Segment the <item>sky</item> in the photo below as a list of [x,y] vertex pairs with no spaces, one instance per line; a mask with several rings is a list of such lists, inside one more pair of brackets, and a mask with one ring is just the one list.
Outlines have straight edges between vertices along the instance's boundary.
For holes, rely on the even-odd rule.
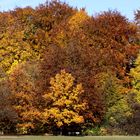
[[[121,14],[125,16],[131,21],[134,19],[134,11],[138,9],[140,9],[140,0],[60,0],[67,3],[71,6],[75,7],[80,8],[84,7],[88,13],[90,15],[94,15],[98,13],[103,11],[107,11],[108,9],[113,10],[117,10],[122,13]],[[5,11],[14,9],[16,7],[23,7],[30,6],[34,8],[34,7],[38,6],[38,5],[46,2],[46,0],[0,0],[0,11]]]

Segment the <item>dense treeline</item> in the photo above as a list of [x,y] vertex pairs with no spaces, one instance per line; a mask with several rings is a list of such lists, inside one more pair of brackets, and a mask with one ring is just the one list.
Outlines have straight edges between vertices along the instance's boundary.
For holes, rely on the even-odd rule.
[[56,134],[60,132],[64,134],[71,134],[68,132],[77,131],[85,135],[111,135],[115,134],[132,135],[140,135],[140,91],[139,93],[140,85],[140,58],[139,54],[140,44],[140,10],[135,11],[135,22],[129,22],[126,17],[122,16],[118,11],[108,11],[100,13],[95,16],[89,16],[83,8],[79,10],[59,1],[53,1],[40,5],[34,9],[30,7],[22,8],[17,8],[11,11],[0,13],[0,130],[5,133],[31,134],[50,133]]

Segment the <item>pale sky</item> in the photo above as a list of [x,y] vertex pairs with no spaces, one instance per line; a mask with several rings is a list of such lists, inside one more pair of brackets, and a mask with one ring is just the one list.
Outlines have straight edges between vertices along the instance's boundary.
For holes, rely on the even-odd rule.
[[[126,16],[129,20],[133,20],[134,16],[134,11],[138,9],[140,9],[140,0],[62,0],[60,1],[64,1],[70,5],[76,7],[80,8],[85,7],[89,15],[93,15],[102,11],[107,11],[109,9],[113,10],[117,10],[122,13],[122,15]],[[44,3],[47,1],[45,0],[0,0],[0,11],[7,10],[5,11],[10,10],[16,7],[21,7],[30,6],[35,7],[39,5],[40,3]]]

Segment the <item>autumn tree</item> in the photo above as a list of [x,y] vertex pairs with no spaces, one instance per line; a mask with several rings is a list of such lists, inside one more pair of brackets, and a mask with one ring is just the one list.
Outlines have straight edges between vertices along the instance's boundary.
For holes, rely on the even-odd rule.
[[135,21],[138,29],[137,34],[138,34],[138,38],[136,38],[139,45],[140,43],[140,10],[137,10],[135,13]]
[[16,130],[15,126],[17,122],[17,114],[12,106],[12,103],[10,99],[11,95],[10,86],[8,82],[8,78],[7,76],[1,68],[0,70],[0,131],[4,133],[6,133],[15,132]]
[[140,85],[140,81],[139,83],[140,77],[140,57],[139,54],[134,64],[134,65],[133,69],[132,67],[130,71],[131,83],[131,89],[128,93],[127,95],[129,100],[128,101],[130,102],[128,102],[131,108],[131,113],[132,113],[131,117],[128,118],[128,122],[127,123],[123,125],[125,129],[124,128],[125,132],[126,132],[132,135],[139,135],[140,126],[139,128],[140,123],[139,119],[140,113],[140,91],[139,93]]
[[28,68],[23,64],[22,64],[15,66],[13,70],[10,74],[9,79],[10,84],[12,105],[14,109],[17,113],[18,114],[17,125],[16,127],[18,132],[19,133],[23,134],[32,133],[33,130],[37,130],[36,129],[40,123],[41,119],[40,106],[38,102],[37,102],[38,100],[37,89],[35,89],[35,83],[37,75],[36,71],[35,73],[35,68],[34,66],[30,64]]
[[140,20],[139,22],[140,16],[140,10],[137,10],[135,13],[135,19],[139,24]]
[[50,89],[45,94],[43,97],[45,98],[46,102],[46,107],[44,111],[44,122],[55,126],[59,128],[62,128],[67,127],[73,124],[79,124],[84,123],[84,118],[82,115],[86,108],[86,101],[84,101],[80,100],[81,93],[82,95],[84,91],[82,85],[83,84],[74,84],[74,80],[75,80],[73,76],[65,71],[66,70],[61,70],[61,72],[57,74],[56,75],[54,78],[51,78],[50,83]]
[[5,71],[8,71],[14,62],[14,61],[18,61],[19,63],[24,62],[31,60],[39,60],[43,57],[42,56],[44,50],[48,45],[51,40],[51,36],[50,31],[64,21],[67,21],[69,17],[75,13],[76,11],[75,9],[69,6],[65,3],[63,3],[59,1],[51,1],[38,6],[36,9],[34,9],[30,7],[21,8],[17,8],[11,11],[0,13],[0,21],[1,19],[0,26],[0,34],[1,32],[0,47],[1,51],[0,52],[1,57],[0,60],[0,66],[4,68]]
[[95,59],[96,54],[92,53],[94,49],[95,48],[80,48],[77,46],[68,46],[65,48],[63,48],[51,46],[45,52],[43,61],[40,64],[42,79],[42,87],[45,92],[49,86],[49,79],[50,77],[54,77],[61,69],[64,69],[70,73],[75,76],[75,81],[78,83],[82,83],[84,90],[85,94],[84,94],[79,97],[83,100],[87,100],[88,108],[87,110],[86,108],[86,112],[84,115],[86,118],[87,121],[89,119],[91,123],[99,122],[102,120],[104,113],[104,104],[103,99],[100,92],[97,92],[94,85],[95,85],[95,75],[103,70],[103,69],[96,67],[96,60],[100,58],[96,57]]
[[140,96],[139,98],[140,93],[139,95],[139,87],[140,89],[139,85],[140,87],[139,83],[140,75],[139,76],[140,62],[140,57],[138,54],[138,57],[135,62],[135,68],[132,68],[130,72],[130,73],[132,80],[132,92],[134,92],[136,94],[137,102],[140,102],[140,98],[139,100]]
[[99,62],[102,66],[106,66],[116,72],[118,78],[123,80],[124,84],[129,83],[129,80],[127,74],[129,72],[131,65],[131,61],[136,58],[139,47],[135,42],[135,38],[137,34],[137,27],[132,24],[123,16],[117,11],[109,11],[98,14],[85,22],[85,24],[84,28],[87,34],[91,39],[90,40],[90,46],[92,46],[98,48],[100,53],[101,58]]
[[[134,99],[132,104],[136,101],[139,106],[138,88],[139,74],[138,66],[139,56],[136,61],[136,68],[134,64],[139,48],[139,9],[135,13],[135,22],[133,23],[128,21],[126,17],[121,15],[118,11],[106,11],[93,16],[88,15],[84,8],[79,10],[70,6],[64,2],[57,0],[52,1],[47,1],[35,8],[28,7],[22,8],[16,8],[13,10],[5,12],[0,12],[0,76],[1,112],[2,114],[5,110],[6,103],[8,109],[7,114],[12,114],[11,108],[18,114],[17,123],[17,130],[21,133],[38,133],[39,129],[43,132],[51,125],[59,129],[68,126],[74,127],[84,125],[85,128],[92,127],[102,124],[107,118],[109,125],[112,119],[113,121],[113,125],[120,124],[120,118],[127,118],[130,110],[128,106],[129,90],[135,93]],[[132,106],[133,114],[137,114],[137,111]],[[81,105],[77,110],[73,109],[79,105]],[[72,94],[73,94],[76,101],[73,105],[74,100]],[[129,74],[129,72],[132,67],[135,67]],[[66,90],[67,96],[65,95],[64,90]]]

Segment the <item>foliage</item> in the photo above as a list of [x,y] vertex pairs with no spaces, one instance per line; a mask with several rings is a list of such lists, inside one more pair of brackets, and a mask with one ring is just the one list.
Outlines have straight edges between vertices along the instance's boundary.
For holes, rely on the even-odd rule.
[[[131,116],[128,120],[128,124],[126,124],[125,131],[127,131],[129,134],[134,135],[139,135],[140,127],[139,128],[140,124],[140,120],[139,122],[140,118],[140,91],[139,93],[140,86],[139,82],[140,76],[139,77],[140,73],[139,74],[140,70],[139,72],[140,68],[140,57],[139,54],[135,62],[135,67],[131,69],[130,74],[130,75],[132,79],[131,85],[132,83],[132,89],[130,90],[129,97],[129,103],[132,109],[132,118]],[[132,129],[129,129],[130,128]]]
[[[26,66],[23,65],[25,64],[20,64],[22,65],[18,65],[10,75],[9,79],[11,91],[11,98],[13,106],[18,115],[17,132],[23,134],[28,133],[29,130],[35,128],[37,124],[35,123],[40,123],[41,118],[41,114],[37,105],[40,104],[36,101],[38,101],[38,96],[35,88],[35,84],[33,74],[36,75],[34,74],[36,73],[32,73],[33,68],[33,66],[31,70],[29,66],[28,71],[26,70]],[[32,77],[31,76],[30,74],[32,74]],[[33,71],[35,72],[35,70]]]
[[127,91],[120,83],[118,79],[112,76],[109,76],[108,81],[106,83],[105,93],[106,95],[105,94],[106,104],[106,118],[108,121],[110,125],[114,126],[119,124],[122,123],[126,122],[127,118],[131,116],[132,115],[132,111],[128,102],[128,98],[126,93]]
[[84,92],[81,84],[74,85],[74,79],[71,74],[65,72],[67,71],[63,70],[60,73],[55,76],[55,78],[51,78],[50,83],[51,86],[50,89],[49,93],[45,93],[44,97],[46,101],[46,106],[44,114],[44,120],[46,120],[45,122],[53,124],[51,125],[55,125],[58,127],[62,127],[66,125],[68,126],[72,124],[73,123],[84,123],[84,119],[82,115],[81,114],[86,108],[86,102],[81,102],[79,96]]
[[[137,58],[140,46],[139,40],[140,36],[139,9],[135,13],[135,22],[130,22],[127,18],[117,11],[113,11],[109,10],[89,17],[84,8],[79,10],[68,5],[58,0],[52,0],[40,5],[35,8],[28,7],[15,9],[10,11],[0,12],[0,101],[0,129],[8,132],[16,129],[18,133],[23,134],[42,133],[52,129],[71,131],[69,130],[78,131],[81,129],[86,130],[95,135],[107,135],[112,129],[114,134],[121,134],[120,131],[124,134],[139,134],[139,130],[134,129],[139,127],[139,104],[140,100],[139,91],[140,86],[139,83],[139,65],[140,57]],[[134,64],[135,58],[137,63]],[[131,126],[132,129],[127,130]]]
[[100,128],[98,126],[90,129],[85,130],[83,133],[83,135],[90,136],[99,136],[100,134]]
[[128,83],[129,82],[128,77],[126,73],[129,72],[131,65],[130,61],[131,62],[135,57],[136,59],[136,54],[138,50],[139,46],[136,45],[134,40],[132,39],[136,37],[137,31],[137,30],[136,26],[131,26],[132,24],[128,22],[126,18],[116,11],[109,11],[98,14],[96,17],[93,17],[85,22],[85,30],[87,34],[91,38],[90,41],[90,46],[92,46],[98,48],[98,54],[100,51],[100,61],[99,66],[104,67],[102,66],[107,66],[107,69],[111,68],[112,70],[116,72],[118,78],[122,80],[123,80],[124,84]]
[[12,102],[10,100],[10,96],[11,94],[8,82],[7,76],[2,72],[0,74],[0,131],[3,131],[1,132],[6,133],[15,132],[15,127],[14,127],[17,122],[17,114],[13,108],[12,106]]
[[139,72],[140,70],[140,57],[138,54],[138,58],[136,60],[135,64],[135,68],[132,68],[130,72],[130,74],[132,78],[132,88],[131,92],[136,94],[136,98],[135,96],[136,99],[136,102],[140,103],[140,95],[139,91],[140,87],[140,82],[139,84],[140,76]]

